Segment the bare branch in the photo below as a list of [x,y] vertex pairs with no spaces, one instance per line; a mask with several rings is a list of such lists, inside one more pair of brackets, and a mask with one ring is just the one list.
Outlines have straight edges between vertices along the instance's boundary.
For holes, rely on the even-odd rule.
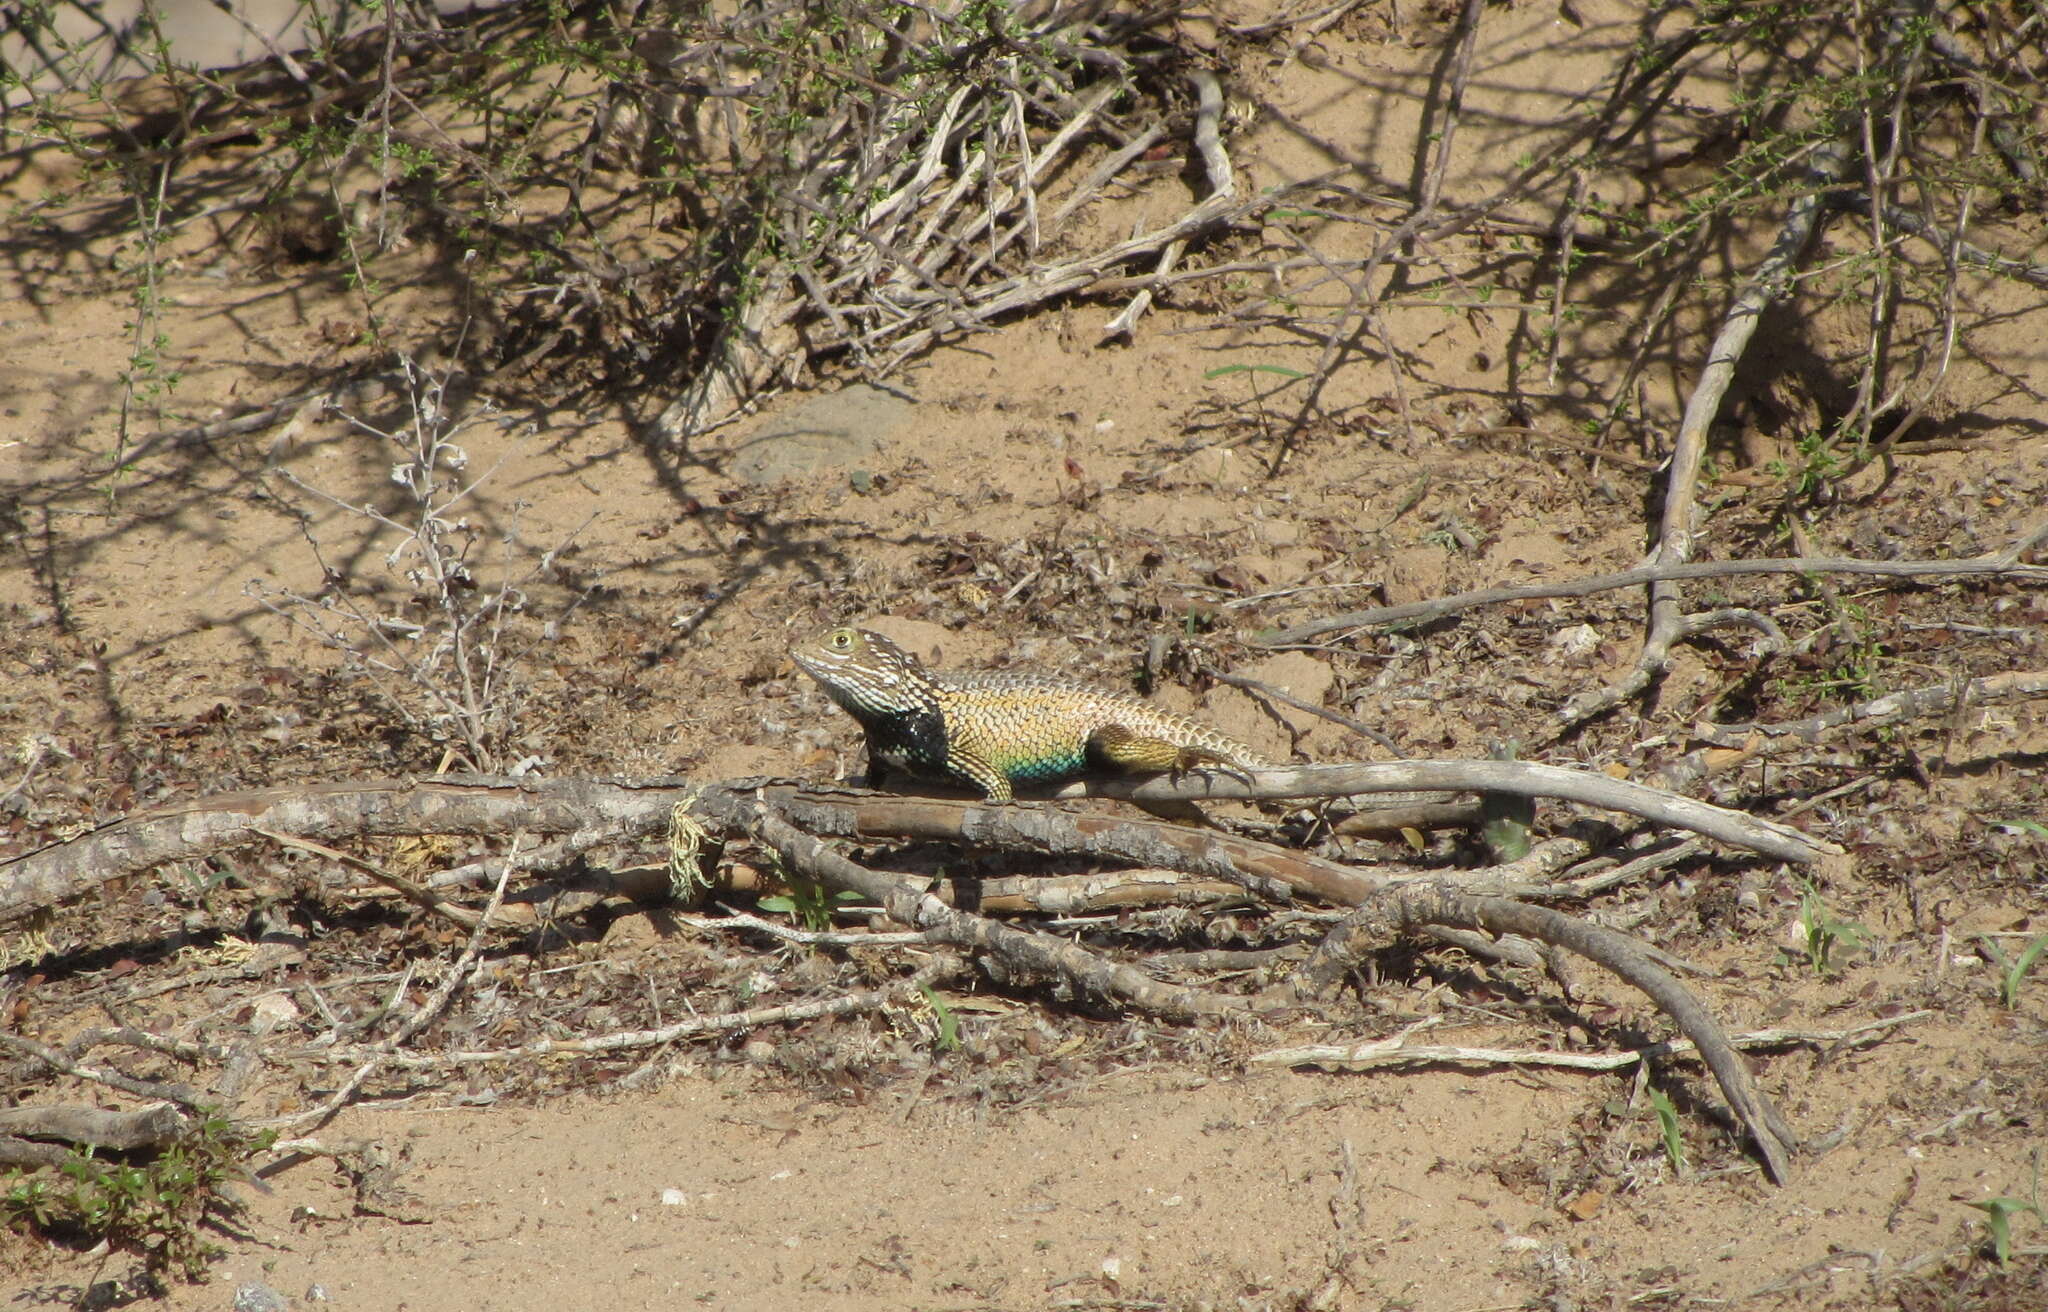
[[[1519,761],[1408,761],[1357,765],[1317,765],[1254,772],[1247,780],[1195,771],[1184,779],[1108,780],[1086,784],[1086,793],[1140,801],[1277,798],[1344,796],[1376,792],[1457,789],[1570,800],[1638,816],[1656,823],[1687,829],[1780,859],[1806,864],[1841,851],[1836,845],[1781,825],[1599,773]],[[1072,785],[1057,796],[1076,795]]]
[[[1815,188],[1795,200],[1777,238],[1746,287],[1730,307],[1687,404],[1676,439],[1656,546],[1649,563],[1656,566],[1682,565],[1690,559],[1694,544],[1695,489],[1710,427],[1764,311],[1789,291],[1791,272],[1816,231],[1824,209],[1822,189],[1846,173],[1852,160],[1846,144],[1830,142],[1815,150],[1809,168]],[[1676,588],[1665,578],[1651,584],[1651,627],[1633,671],[1610,686],[1573,697],[1557,714],[1566,725],[1576,725],[1640,694],[1664,671],[1672,647],[1689,635]]]
[[149,1107],[124,1111],[78,1106],[29,1106],[0,1109],[0,1135],[36,1139],[53,1139],[118,1151],[164,1144],[185,1132],[193,1122],[171,1102],[161,1102]]
[[[1513,1050],[1409,1043],[1408,1038],[1426,1025],[1420,1023],[1386,1039],[1349,1044],[1323,1044],[1268,1050],[1246,1059],[1254,1065],[1316,1066],[1330,1071],[1357,1071],[1398,1064],[1530,1065],[1596,1071],[1619,1070],[1643,1061],[1695,1053],[1698,1048],[1689,1040],[1661,1042],[1628,1052],[1608,1053]],[[1808,1044],[1862,1048],[1885,1040],[1895,1028],[1937,1015],[1931,1010],[1918,1010],[1840,1030],[1767,1029],[1728,1036],[1731,1045],[1740,1049],[1778,1047]]]
[[1954,560],[1877,561],[1843,557],[1800,557],[1647,565],[1626,571],[1574,580],[1477,590],[1428,601],[1349,612],[1259,636],[1262,646],[1277,647],[1298,644],[1337,630],[1367,626],[1423,623],[1485,606],[1530,599],[1589,596],[1606,591],[1681,580],[1758,575],[1835,573],[1886,578],[1957,578],[1981,576],[2008,576],[2030,582],[2048,582],[2048,568],[2021,564],[2021,559],[2048,531],[2048,521],[2026,533],[2017,545],[2002,552]]

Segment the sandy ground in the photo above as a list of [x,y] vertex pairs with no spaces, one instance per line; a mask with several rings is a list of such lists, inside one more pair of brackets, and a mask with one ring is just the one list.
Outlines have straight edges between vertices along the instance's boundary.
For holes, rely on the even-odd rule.
[[[207,1284],[172,1284],[155,1306],[218,1309],[255,1281],[302,1307],[1143,1308],[1893,1307],[1945,1287],[1970,1308],[2039,1306],[1979,1258],[1983,1199],[2028,1194],[2048,1117],[2048,984],[2001,1008],[1980,933],[2014,952],[2048,925],[2040,834],[2005,822],[2048,819],[2042,703],[1978,706],[1714,781],[1716,799],[1757,808],[1859,784],[1803,821],[1853,852],[1821,892],[1870,936],[1826,975],[1804,964],[1795,873],[1729,854],[1664,872],[1601,899],[1597,913],[1702,966],[1695,985],[1729,1027],[1833,1031],[1910,1016],[1870,1044],[1798,1043],[1757,1054],[1760,1079],[1818,1151],[1773,1189],[1720,1125],[1712,1082],[1682,1067],[1689,1169],[1675,1172],[1629,1076],[1493,1068],[1338,1074],[1277,1070],[1246,1059],[1291,1041],[1380,1036],[1432,1015],[1438,1041],[1497,1047],[1608,1046],[1655,1016],[1624,988],[1579,969],[1568,1003],[1543,976],[1402,954],[1377,987],[1291,1027],[1185,1032],[1021,989],[962,987],[963,1050],[940,1053],[880,1017],[504,1078],[379,1082],[316,1137],[399,1168],[377,1191],[317,1154],[271,1159]],[[503,646],[508,758],[554,774],[843,777],[860,769],[857,734],[781,656],[790,641],[826,623],[883,616],[945,666],[1040,668],[1125,685],[1148,637],[1206,627],[1208,659],[1366,721],[1416,757],[1479,757],[1503,737],[1543,743],[1553,707],[1632,662],[1643,622],[1635,592],[1490,609],[1432,629],[1276,654],[1251,645],[1257,631],[1352,607],[1629,567],[1643,552],[1657,443],[1599,462],[1570,440],[1616,380],[1629,325],[1655,287],[1624,270],[1587,273],[1552,375],[1527,326],[1538,297],[1502,265],[1503,302],[1463,311],[1392,297],[1384,321],[1403,368],[1365,350],[1334,374],[1320,424],[1289,449],[1269,436],[1292,412],[1219,364],[1314,365],[1318,340],[1190,293],[1165,299],[1127,345],[1093,344],[1114,306],[1078,303],[933,352],[896,380],[903,396],[786,394],[680,453],[650,450],[630,425],[668,398],[606,398],[569,410],[505,397],[459,440],[482,483],[464,505],[480,577],[526,587],[529,608]],[[33,765],[0,814],[0,859],[116,815],[228,789],[432,771],[440,755],[308,628],[324,573],[346,577],[369,608],[420,618],[388,527],[351,507],[398,512],[389,442],[312,404],[256,432],[177,442],[149,439],[385,359],[360,346],[361,304],[332,262],[290,260],[214,218],[183,225],[165,255],[165,357],[180,377],[120,428],[133,325],[131,263],[110,198],[86,196],[19,230],[0,279],[0,729]],[[322,903],[282,966],[224,973],[256,900],[178,872],[103,889],[8,937],[10,1028],[52,1037],[104,1020],[226,1034],[274,998],[297,1039],[320,1032],[307,983],[371,1009],[397,963],[442,961],[460,945],[421,922]],[[1961,345],[1932,422],[1949,444],[1869,472],[1807,520],[1817,554],[1934,557],[2002,550],[2048,502],[2046,307],[2035,290],[1964,274]],[[1252,188],[1342,168],[1406,178],[1442,29],[1365,8],[1296,57],[1242,60],[1232,90],[1261,109],[1231,144]],[[644,1009],[722,1006],[737,979],[775,999],[834,986],[809,954],[617,907],[579,942],[494,963],[493,1004],[587,1033],[644,1023]],[[1598,79],[1629,28],[1614,5],[1488,9],[1451,195],[1484,195],[1512,172],[1536,125]],[[1709,557],[1782,554],[1766,458],[1866,326],[1839,304],[1760,335],[1707,517]],[[1885,688],[2042,667],[2043,592],[1988,583],[1844,587],[1882,626]],[[1838,703],[1783,673],[1752,679],[1755,651],[1743,634],[1681,650],[1658,700],[1540,750],[1552,763],[1636,770],[1683,749],[1691,719],[1796,719]],[[1168,677],[1158,695],[1283,759],[1385,759],[1361,734],[1210,682]],[[12,1237],[0,1267],[20,1306],[68,1306],[127,1265]],[[416,359],[451,349],[460,317],[418,246],[377,257]],[[1695,307],[1642,386],[1648,431],[1669,431],[1712,323]],[[1371,235],[1306,216],[1235,237],[1243,252],[1363,251]],[[238,1114],[289,1120],[335,1087],[279,1068],[246,1087]],[[1172,176],[1091,218],[1107,232],[1158,219],[1189,199]],[[1811,594],[1745,579],[1708,591],[1810,628]],[[396,429],[412,402],[389,374],[337,398],[368,426]],[[41,154],[10,174],[14,200],[77,183],[63,161]],[[1770,236],[1764,225],[1710,256],[1709,282],[1736,278]],[[1990,216],[1991,236],[2038,255],[2038,216]],[[304,870],[270,853],[237,867],[257,880]],[[1351,860],[1394,862],[1401,846],[1353,842]],[[1622,205],[1639,180],[1597,180]]]

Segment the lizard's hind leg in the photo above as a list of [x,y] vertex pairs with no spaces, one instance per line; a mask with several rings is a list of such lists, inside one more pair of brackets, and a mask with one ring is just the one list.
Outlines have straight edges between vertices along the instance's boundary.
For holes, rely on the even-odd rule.
[[1232,759],[1212,750],[1198,746],[1177,744],[1163,738],[1135,733],[1123,725],[1109,724],[1099,728],[1086,740],[1090,757],[1121,771],[1132,773],[1166,773],[1176,781],[1191,769],[1212,767],[1249,785],[1252,777]]

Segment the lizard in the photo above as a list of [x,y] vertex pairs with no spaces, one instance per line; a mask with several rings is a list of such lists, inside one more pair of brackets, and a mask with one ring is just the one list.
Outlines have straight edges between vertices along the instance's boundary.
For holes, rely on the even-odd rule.
[[1273,767],[1253,750],[1195,720],[1154,707],[1140,698],[1034,672],[934,672],[884,635],[854,627],[837,627],[791,647],[789,655],[865,730],[871,784],[879,785],[889,772],[970,788],[994,804],[1010,802],[1015,784],[1054,784],[1098,769],[1132,773],[1175,773],[1206,765],[1239,772]]

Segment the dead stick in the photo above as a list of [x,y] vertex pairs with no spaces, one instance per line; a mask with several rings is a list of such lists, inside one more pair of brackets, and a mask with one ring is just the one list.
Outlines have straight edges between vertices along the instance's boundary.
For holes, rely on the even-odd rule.
[[[1405,1041],[1414,1028],[1392,1038],[1355,1044],[1324,1044],[1269,1050],[1247,1058],[1254,1065],[1313,1065],[1328,1070],[1362,1070],[1373,1066],[1400,1063],[1467,1063],[1485,1065],[1535,1065],[1601,1071],[1620,1069],[1648,1059],[1691,1054],[1698,1049],[1690,1040],[1654,1043],[1628,1052],[1598,1053],[1495,1049],[1445,1045],[1416,1045]],[[1896,1027],[1935,1016],[1932,1010],[1919,1010],[1841,1030],[1770,1029],[1729,1036],[1729,1043],[1739,1049],[1815,1044],[1864,1046],[1882,1040]]]
[[[1323,992],[1348,968],[1349,955],[1370,934],[1386,939],[1401,931],[1483,930],[1493,934],[1517,934],[1561,947],[1598,963],[1650,997],[1699,1046],[1730,1104],[1760,1146],[1774,1179],[1783,1182],[1789,1172],[1784,1154],[1794,1139],[1732,1051],[1714,1019],[1696,997],[1625,936],[1557,912],[1496,897],[1474,897],[1444,881],[1394,886],[1327,863],[1236,839],[1147,821],[1124,821],[1013,806],[990,807],[908,802],[862,814],[863,833],[895,827],[919,837],[937,837],[936,827],[951,819],[962,835],[981,845],[1016,846],[1014,839],[1032,833],[1036,843],[1062,842],[1098,854],[1139,851],[1173,864],[1247,882],[1252,887],[1273,878],[1300,880],[1297,887],[1361,907],[1341,935],[1333,935],[1301,978],[1304,991]],[[821,807],[787,797],[782,804],[814,825],[834,818]],[[1252,854],[1246,870],[1230,858],[1239,852]]]
[[193,1123],[171,1103],[164,1102],[141,1109],[121,1111],[70,1105],[22,1107],[0,1109],[0,1135],[59,1140],[120,1151],[163,1144],[179,1136]]
[[[1824,207],[1822,189],[1846,172],[1850,160],[1846,144],[1828,141],[1815,150],[1809,174],[1816,187],[1795,200],[1774,244],[1729,310],[1684,412],[1675,442],[1652,565],[1681,565],[1689,560],[1695,543],[1696,486],[1711,424],[1720,412],[1722,401],[1765,310],[1789,291],[1792,272],[1817,228]],[[1671,649],[1691,634],[1673,580],[1659,580],[1651,585],[1651,625],[1632,672],[1606,687],[1571,698],[1557,715],[1566,726],[1577,725],[1640,694],[1666,669]]]
[[987,951],[1019,969],[1065,979],[1089,992],[1133,1005],[1151,1013],[1177,1019],[1242,1012],[1248,1002],[1195,989],[1164,987],[1134,968],[1114,963],[1060,937],[1025,932],[952,908],[896,877],[865,869],[756,802],[723,808],[795,866],[832,887],[850,889],[875,899],[898,922],[926,931],[934,942]]
[[1870,730],[1897,722],[1982,703],[2048,694],[2048,671],[2023,671],[1963,681],[1952,681],[1859,702],[1795,722],[1693,726],[1690,736],[1706,745],[1657,766],[1651,780],[1662,788],[1684,789],[1703,778],[1778,752],[1782,744],[1815,745],[1841,729]]
[[[573,847],[634,840],[660,829],[676,793],[690,781],[675,778],[638,781],[440,777],[429,781],[383,780],[218,795],[132,817],[0,862],[0,924],[74,897],[108,880],[260,840],[259,829],[331,840],[430,833],[501,836],[518,829],[574,836]],[[1536,778],[1516,771],[1551,768],[1504,762],[1408,762],[1264,772],[1256,793],[1229,779],[1192,775],[1178,784],[1163,778],[1140,785],[1114,780],[1094,786],[1103,795],[1127,797],[1143,787],[1147,799],[1305,796],[1439,788],[1516,789]],[[1793,860],[1809,861],[1831,850],[1827,844],[1704,804],[1671,797],[1681,810],[1658,818]],[[1572,771],[1555,773],[1599,792],[1577,800],[1628,811],[1641,795],[1616,781]],[[1327,874],[1339,884],[1365,878],[1357,872],[1330,865]],[[728,794],[736,785],[711,785],[706,795]],[[1165,864],[1139,856],[1133,864]],[[1993,695],[1978,689],[1972,699]]]
[[0,1047],[7,1047],[35,1058],[51,1068],[77,1078],[104,1085],[141,1097],[172,1102],[189,1110],[200,1110],[202,1096],[183,1084],[139,1079],[108,1068],[89,1066],[72,1059],[60,1051],[24,1037],[0,1032]]
[[353,855],[309,840],[275,832],[258,826],[251,826],[250,832],[266,837],[281,845],[321,856],[367,875],[393,889],[428,912],[442,917],[463,928],[475,928],[482,921],[476,912],[441,899],[420,884]]
[[1480,607],[1530,599],[1583,596],[1667,581],[1741,576],[1747,574],[1845,574],[1892,578],[1964,577],[1982,575],[2010,575],[2031,582],[2048,581],[2048,568],[2023,565],[2011,551],[1957,560],[1882,561],[1840,557],[1799,557],[1648,565],[1621,572],[1573,580],[1477,590],[1428,601],[1350,612],[1258,636],[1262,646],[1284,646],[1300,643],[1337,630],[1369,626],[1419,623],[1446,617]]
[[351,1101],[360,1087],[406,1043],[439,1016],[475,966],[487,927],[501,906],[505,888],[515,864],[517,851],[525,838],[524,832],[515,836],[504,859],[496,885],[484,912],[476,920],[465,948],[426,1003],[391,1036],[378,1046],[323,1105],[284,1120],[288,1125],[309,1122],[315,1128],[323,1125]]
[[1685,829],[1776,858],[1805,864],[1842,851],[1837,845],[1769,821],[1600,773],[1518,761],[1404,761],[1388,763],[1317,765],[1255,771],[1242,778],[1194,770],[1178,781],[1165,776],[1144,780],[1103,780],[1059,790],[1058,797],[1082,792],[1136,801],[1301,798],[1391,791],[1468,790],[1570,800]]
[[1473,897],[1448,888],[1411,887],[1364,907],[1329,936],[1297,977],[1296,990],[1314,995],[1335,987],[1365,952],[1400,933],[1440,925],[1518,935],[1557,946],[1599,964],[1648,996],[1698,1048],[1724,1095],[1763,1156],[1771,1179],[1782,1185],[1790,1180],[1789,1154],[1798,1138],[1755,1084],[1753,1076],[1710,1013],[1691,991],[1654,962],[1627,936],[1553,910],[1499,898]]

